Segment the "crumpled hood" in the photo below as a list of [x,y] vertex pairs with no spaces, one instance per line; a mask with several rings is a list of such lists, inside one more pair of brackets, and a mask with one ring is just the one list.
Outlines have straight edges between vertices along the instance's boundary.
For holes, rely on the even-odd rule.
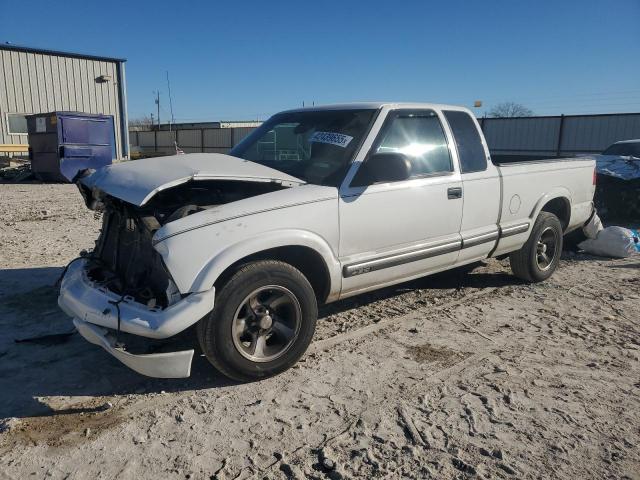
[[137,206],[144,206],[157,192],[194,180],[233,180],[253,182],[274,182],[286,185],[303,185],[304,181],[269,167],[228,155],[215,153],[195,153],[137,160],[107,166],[80,180],[83,185],[92,190],[97,189],[112,196]]
[[[267,193],[259,196],[247,198],[233,202],[216,206],[165,224],[154,234],[153,242],[157,243],[167,238],[215,224],[221,224],[244,217],[272,212],[293,207],[334,200],[338,199],[338,188],[308,184],[298,188],[290,188]],[[302,221],[294,216],[289,219],[292,223],[289,228],[293,227]],[[274,224],[268,222],[260,225],[270,230],[274,228]],[[223,236],[217,236],[215,240],[225,242],[228,240]],[[252,222],[252,226],[256,227],[256,222]],[[236,229],[237,225],[232,222],[235,226],[231,229]],[[242,234],[248,235],[249,231]]]

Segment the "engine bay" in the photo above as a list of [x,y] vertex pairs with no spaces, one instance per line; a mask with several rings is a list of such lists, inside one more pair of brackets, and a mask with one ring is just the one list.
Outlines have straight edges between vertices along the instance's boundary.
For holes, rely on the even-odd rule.
[[150,308],[165,308],[182,298],[164,265],[161,257],[152,246],[153,234],[164,225],[206,209],[286,188],[278,183],[212,180],[208,181],[193,181],[159,192],[144,206],[138,207],[108,195],[95,196],[79,183],[79,187],[88,207],[103,213],[103,221],[96,247],[88,257],[89,263],[87,274],[92,281],[123,297],[130,297]]

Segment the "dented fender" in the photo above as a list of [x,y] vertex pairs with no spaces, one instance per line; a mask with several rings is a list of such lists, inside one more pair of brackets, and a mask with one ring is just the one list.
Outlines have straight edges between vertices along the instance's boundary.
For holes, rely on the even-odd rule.
[[[189,263],[183,263],[171,252],[182,253],[189,251],[188,240],[189,235],[180,235],[166,240],[156,245],[156,249],[162,256],[176,284],[181,291],[200,292],[211,290],[215,282],[222,273],[233,264],[249,256],[271,249],[290,246],[307,247],[318,253],[324,261],[330,278],[330,284],[329,297],[338,296],[341,286],[341,270],[340,263],[328,242],[318,234],[308,231],[292,229],[283,229],[261,233],[258,237],[248,238],[234,243],[225,245],[220,249],[199,250],[204,254],[195,270]],[[197,249],[190,250],[197,254]],[[205,236],[202,241],[207,242]]]
[[337,189],[323,186],[302,186],[250,198],[203,211],[167,224],[155,233],[154,248],[162,256],[163,262],[180,292],[184,294],[209,290],[222,272],[231,265],[244,258],[274,248],[292,246],[307,247],[318,253],[326,265],[331,282],[329,295],[337,294],[341,286],[340,264],[338,259],[339,231],[339,221]]

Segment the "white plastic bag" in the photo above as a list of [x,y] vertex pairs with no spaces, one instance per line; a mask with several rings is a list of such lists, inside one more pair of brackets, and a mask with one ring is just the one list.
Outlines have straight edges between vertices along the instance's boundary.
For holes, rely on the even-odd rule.
[[595,239],[588,239],[578,244],[578,247],[588,253],[599,256],[619,258],[626,258],[636,252],[636,245],[639,241],[632,231],[623,227],[613,226],[605,228],[598,233]]
[[594,210],[590,218],[587,222],[583,227],[583,232],[585,236],[589,239],[595,239],[600,231],[604,229],[603,225],[596,211]]

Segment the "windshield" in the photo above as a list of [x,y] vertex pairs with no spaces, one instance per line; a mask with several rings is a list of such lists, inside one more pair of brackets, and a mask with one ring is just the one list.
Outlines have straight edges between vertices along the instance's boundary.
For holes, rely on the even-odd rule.
[[343,178],[356,151],[367,132],[377,110],[367,110],[339,110],[311,111],[283,113],[275,115],[230,151],[231,155],[276,169],[312,184],[338,186]]
[[628,143],[617,143],[612,145],[606,149],[603,153],[603,155],[629,156],[640,157],[640,142],[630,142]]

